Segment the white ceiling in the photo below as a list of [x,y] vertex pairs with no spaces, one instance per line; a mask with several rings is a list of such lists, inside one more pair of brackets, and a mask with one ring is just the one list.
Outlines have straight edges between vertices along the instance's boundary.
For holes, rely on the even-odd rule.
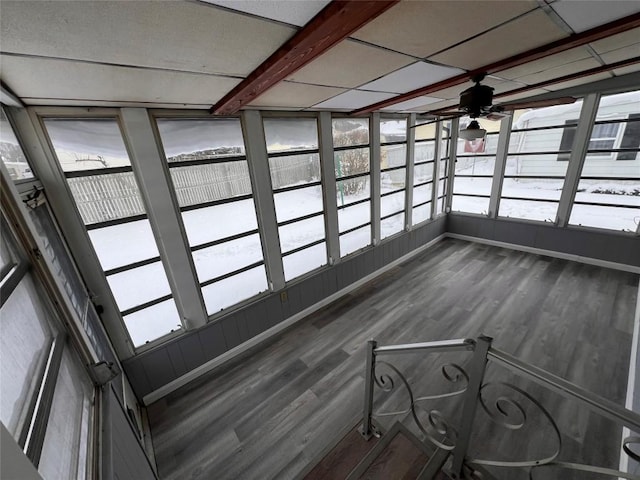
[[235,10],[301,27],[307,23],[321,10],[329,3],[329,0],[251,0],[201,0],[201,1]]
[[[166,2],[143,0],[124,2],[59,0],[54,2],[2,0],[0,23],[0,52],[2,56],[1,81],[28,105],[138,105],[206,108],[219,100],[274,53],[327,4],[329,0],[213,0]],[[305,110],[329,109],[345,111],[365,107],[564,37],[570,33],[537,0],[499,1],[487,0],[429,1],[403,0],[254,100],[247,108]],[[484,81],[500,92],[640,55],[640,28],[578,48],[497,73]],[[605,1],[558,0],[550,6],[575,33],[640,11],[640,1]],[[453,102],[468,83],[390,105],[386,111],[412,111],[436,108]],[[634,66],[572,82],[578,84],[639,70]],[[558,89],[557,85],[524,94],[529,95]]]

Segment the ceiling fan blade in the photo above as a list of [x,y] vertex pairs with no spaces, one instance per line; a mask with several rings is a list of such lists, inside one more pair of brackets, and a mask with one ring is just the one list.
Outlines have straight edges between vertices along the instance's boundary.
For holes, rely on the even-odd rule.
[[497,112],[519,110],[517,109],[535,108],[539,108],[558,105],[575,103],[577,99],[573,97],[559,97],[559,98],[543,100],[535,100],[496,105],[492,108]]

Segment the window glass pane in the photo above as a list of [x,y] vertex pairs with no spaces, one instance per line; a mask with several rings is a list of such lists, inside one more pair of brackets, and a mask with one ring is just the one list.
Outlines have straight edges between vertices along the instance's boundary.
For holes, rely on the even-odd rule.
[[142,310],[137,311],[124,317],[124,321],[130,336],[135,346],[138,347],[148,342],[159,338],[168,333],[181,329],[181,321],[173,299],[169,299]]
[[415,187],[413,193],[413,206],[427,202],[432,200],[432,192],[433,184],[428,184],[419,187]]
[[402,166],[406,165],[406,144],[400,145],[381,146],[381,168],[382,170],[395,167]]
[[145,208],[136,181],[132,172],[110,174],[71,178],[68,179],[68,184],[84,223],[87,225],[96,223],[125,218],[137,215],[145,214]]
[[243,155],[245,151],[240,120],[236,118],[222,118],[218,119],[156,119],[166,157],[169,162],[189,161]]
[[72,171],[111,168],[131,165],[119,127],[115,119],[45,119],[44,122],[61,167],[65,172]]
[[239,201],[181,212],[190,247],[197,246],[212,241],[258,229],[253,198]]
[[339,180],[336,185],[337,201],[338,206],[346,205],[358,201],[370,198],[371,194],[370,183],[370,178],[369,175],[346,180]]
[[511,134],[508,153],[514,155],[519,153],[532,152],[547,152],[570,151],[572,147],[575,134],[577,119],[571,119],[565,127],[554,128],[542,130],[515,132]]
[[362,148],[336,151],[334,154],[335,170],[336,178],[340,178],[357,174],[368,173],[370,170],[370,151],[369,146],[365,148]]
[[640,215],[640,201],[637,201],[635,206],[631,207],[616,207],[576,204],[573,205],[570,219],[570,224],[599,228],[617,230],[622,230],[630,232],[636,232]]
[[34,177],[32,170],[14,133],[13,129],[8,120],[3,109],[0,108],[0,157],[8,172],[11,179],[15,181],[27,179]]
[[601,97],[596,117],[596,121],[615,121],[619,123],[603,123],[594,125],[589,147],[604,150],[617,148],[629,150],[622,152],[591,152],[586,156],[569,222],[575,225],[636,232],[640,221],[640,157],[638,153],[640,145],[640,90]]
[[342,232],[366,223],[370,223],[371,219],[371,206],[369,201],[365,203],[359,204],[338,210],[338,215],[339,231]]
[[254,268],[214,283],[203,287],[202,291],[208,315],[212,315],[223,309],[249,298],[268,289],[266,274],[264,266],[259,266]]
[[263,120],[267,150],[270,153],[293,150],[312,150],[318,148],[317,124],[315,118],[266,118]]
[[327,263],[326,245],[324,242],[319,244],[292,254],[283,257],[283,262],[285,281],[288,281],[322,266]]
[[0,234],[0,271],[2,271],[9,266],[17,263],[15,260],[15,255],[13,254],[13,250],[10,246],[8,242],[8,236],[5,230],[1,236]]
[[382,197],[381,198],[381,216],[386,216],[398,212],[403,211],[405,207],[405,191],[401,191]]
[[427,220],[430,219],[431,211],[431,204],[429,203],[418,207],[413,208],[412,218],[413,226]]
[[110,286],[115,299],[121,311],[137,306],[164,296],[170,293],[170,288],[168,282],[162,263],[158,261],[153,263],[112,275],[108,276],[107,280]]
[[452,210],[466,212],[470,213],[487,214],[489,206],[489,198],[472,197],[461,195],[456,195],[454,194],[452,198]]
[[380,119],[380,127],[381,143],[395,142],[400,141],[406,141],[407,129],[407,119]]
[[415,128],[415,136],[416,140],[435,139],[436,135],[436,130],[437,124],[431,120],[426,120],[418,118],[416,121],[416,125],[420,125]]
[[369,225],[349,233],[340,235],[339,239],[340,243],[340,252],[343,257],[347,255],[363,248],[371,244],[371,227]]
[[414,159],[415,163],[418,163],[427,161],[431,161],[435,159],[435,139],[430,141],[416,142],[415,144]]
[[455,166],[455,175],[477,175],[494,176],[495,157],[461,157],[457,159]]
[[544,201],[521,200],[505,199],[501,199],[499,209],[499,216],[520,218],[532,220],[555,222],[558,206],[558,202]]
[[283,226],[279,227],[279,234],[281,250],[284,253],[325,238],[324,221],[323,215],[314,217]]
[[510,197],[521,198],[558,200],[559,201],[564,183],[564,179],[547,179],[525,178],[509,178],[504,180],[502,192],[502,197]]
[[254,263],[259,262],[263,260],[260,238],[258,234],[254,234],[238,239],[199,250],[193,251],[193,257],[199,280],[201,283],[242,268]]
[[252,193],[250,177],[246,161],[230,161],[230,162],[171,168],[170,173],[176,193],[179,205],[182,207],[247,195]]
[[319,155],[316,153],[312,154],[303,154],[281,157],[275,157],[269,158],[269,164],[273,190],[303,184],[319,182],[321,178]]
[[323,212],[322,186],[313,186],[284,192],[274,193],[274,199],[277,221],[281,222],[301,217],[309,214]]
[[400,190],[405,188],[406,182],[406,168],[402,168],[396,170],[381,172],[381,193],[383,194],[388,192]]
[[400,213],[400,214],[381,220],[381,238],[383,239],[396,233],[401,232],[404,228],[404,212]]
[[25,419],[29,402],[35,393],[41,379],[40,372],[47,358],[53,337],[53,331],[47,320],[49,315],[45,307],[39,300],[39,294],[33,282],[31,275],[27,274],[16,287],[0,310],[0,369],[2,385],[2,394],[0,398],[0,407],[1,421],[16,439]]
[[512,130],[556,126],[564,126],[566,120],[579,118],[583,100],[581,99],[572,104],[547,107],[534,109],[515,110]]
[[365,145],[369,143],[369,120],[365,118],[340,118],[332,120],[332,130],[334,147],[339,147],[357,145]]
[[492,178],[476,177],[456,177],[453,186],[453,194],[464,194],[483,195],[490,196],[492,183]]
[[428,181],[432,180],[433,176],[434,168],[434,164],[430,162],[430,163],[419,165],[414,165],[414,178],[413,183],[414,185]]
[[90,230],[88,234],[103,269],[108,270],[155,257],[159,255],[149,221],[145,219],[137,221]]
[[66,348],[63,354],[55,388],[38,470],[45,480],[58,479],[85,478],[87,467],[88,432],[91,421],[91,405],[93,401],[93,388],[91,382],[78,359]]
[[508,156],[505,169],[505,175],[510,176],[545,176],[543,177],[554,176],[564,178],[569,163],[557,161],[557,155],[535,155],[531,156]]

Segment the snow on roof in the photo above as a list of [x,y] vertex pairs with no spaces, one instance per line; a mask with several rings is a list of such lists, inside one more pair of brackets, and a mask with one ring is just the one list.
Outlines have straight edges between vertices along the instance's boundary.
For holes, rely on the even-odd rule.
[[[575,112],[578,117],[583,102],[579,100],[572,104],[547,107],[529,110],[520,116],[514,124],[513,128],[524,128],[525,123],[532,119],[541,118],[547,118],[555,116],[561,116],[565,114]],[[603,96],[600,102],[600,107],[608,107],[618,105],[627,105],[636,102],[640,105],[640,91],[633,91],[615,95]]]

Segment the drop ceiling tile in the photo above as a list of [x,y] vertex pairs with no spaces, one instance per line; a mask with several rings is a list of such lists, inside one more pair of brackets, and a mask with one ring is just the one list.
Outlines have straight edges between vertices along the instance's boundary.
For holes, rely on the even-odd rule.
[[25,97],[21,99],[25,105],[44,106],[61,106],[84,107],[110,107],[151,108],[166,109],[192,109],[207,110],[211,107],[211,103],[201,104],[169,103],[155,103],[151,106],[145,102],[131,102],[113,101],[91,100],[89,104],[86,100],[46,99]]
[[429,59],[440,63],[467,69],[474,69],[515,55],[560,39],[567,36],[543,11],[538,10],[521,17],[480,36],[432,57]]
[[442,101],[442,99],[424,96],[419,97],[401,102],[382,109],[382,111],[393,111],[402,112],[409,111],[413,109],[417,109],[420,111],[427,110],[431,104]]
[[619,34],[611,36],[590,44],[597,53],[600,54],[638,43],[640,36],[640,28],[636,28]]
[[574,80],[553,85],[550,85],[544,88],[553,91],[561,90],[563,89],[577,86],[590,83],[609,78],[611,78],[611,74],[607,72],[589,76]]
[[[488,75],[481,83],[484,85],[489,86],[494,88],[494,94],[499,93],[506,90],[510,90],[524,86],[522,83],[505,81]],[[470,80],[462,84],[437,91],[429,95],[436,97],[458,100],[461,92],[471,87],[473,84]]]
[[252,101],[248,107],[271,107],[294,108],[302,109],[307,108],[325,100],[345,92],[345,89],[328,87],[298,83],[284,81],[277,84]]
[[518,80],[527,84],[530,85],[557,78],[574,73],[576,73],[593,68],[599,67],[600,63],[593,58],[585,58],[585,59],[559,66],[537,73],[518,78]]
[[439,102],[435,102],[427,105],[428,108],[423,109],[419,107],[410,110],[421,112],[426,112],[443,108],[451,106],[455,106],[458,104],[458,100],[457,99],[453,100],[444,100]]
[[328,4],[330,0],[281,1],[283,0],[246,0],[242,1],[236,0],[201,0],[207,3],[217,5],[258,16],[299,26],[303,26]]
[[500,98],[494,100],[494,105],[499,105],[500,104],[512,102],[517,100],[526,99],[538,95],[542,94],[549,93],[548,90],[542,89],[534,89],[529,91],[514,95],[507,96]]
[[395,96],[393,93],[377,92],[357,90],[351,90],[325,101],[314,105],[314,108],[349,110],[361,108]]
[[550,5],[575,32],[581,32],[600,25],[640,12],[640,2],[633,0],[629,1],[611,0],[604,1],[584,0],[559,0]]
[[330,86],[353,88],[404,66],[415,61],[414,58],[350,40],[344,40],[287,78],[287,80]]
[[632,65],[618,69],[613,70],[613,74],[616,76],[622,76],[627,74],[634,73],[640,71],[640,63],[638,64]]
[[528,63],[522,65],[497,72],[494,74],[500,77],[508,79],[517,79],[525,76],[539,73],[560,66],[564,65],[587,58],[592,58],[588,50],[583,47],[578,47]]
[[633,58],[640,56],[640,43],[635,43],[637,44],[627,46],[619,49],[610,51],[606,53],[601,54],[600,56],[604,62],[608,64],[617,62]]
[[394,93],[405,93],[424,86],[464,73],[461,69],[440,66],[420,61],[400,69],[374,81],[361,86],[360,89]]
[[4,82],[20,97],[51,99],[78,100],[90,105],[97,101],[157,104],[155,103],[213,104],[239,83],[239,79],[209,75],[101,65],[82,62],[1,55]]
[[408,54],[424,58],[518,16],[537,7],[536,1],[508,1],[472,0],[470,1],[404,1],[397,4],[358,30],[352,37]]
[[0,19],[0,38],[2,51],[126,65],[136,65],[186,71],[244,76],[251,72],[295,33],[295,29],[279,24],[193,2],[148,2],[144,1],[116,2],[103,1],[93,2],[46,2],[2,0],[2,15]]

